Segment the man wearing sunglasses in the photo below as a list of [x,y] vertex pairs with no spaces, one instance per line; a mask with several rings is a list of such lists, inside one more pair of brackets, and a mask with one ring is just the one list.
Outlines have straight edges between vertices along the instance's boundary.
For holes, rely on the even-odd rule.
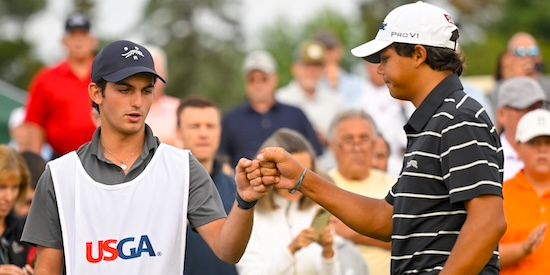
[[[540,49],[535,38],[530,34],[523,32],[518,32],[511,37],[508,43],[506,52],[501,56],[497,70],[497,82],[493,91],[490,95],[492,104],[495,110],[499,107],[497,106],[498,91],[500,86],[504,80],[516,77],[530,77],[538,81],[542,87],[547,97],[550,98],[550,78],[544,75],[544,65]],[[502,125],[501,126],[497,120],[497,129],[500,129]]]
[[537,42],[533,36],[527,33],[521,32],[512,36],[508,43],[507,51],[503,57],[502,71],[502,75],[505,79],[518,76],[529,76],[537,79],[543,74],[544,66],[539,48]]

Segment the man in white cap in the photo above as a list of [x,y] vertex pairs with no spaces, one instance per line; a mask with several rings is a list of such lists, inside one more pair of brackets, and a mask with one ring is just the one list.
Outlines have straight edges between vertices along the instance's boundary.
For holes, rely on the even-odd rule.
[[517,144],[515,139],[516,133],[516,127],[518,122],[522,116],[531,110],[543,108],[547,101],[546,96],[538,81],[530,77],[516,77],[505,80],[498,88],[497,113],[498,124],[503,127],[503,131],[500,135],[500,140],[503,148],[504,158],[504,171],[503,182],[515,176],[515,174],[523,168],[523,161],[518,157],[517,150]]
[[244,83],[247,99],[244,103],[227,112],[224,116],[222,124],[222,134],[219,151],[221,155],[229,157],[232,166],[236,165],[240,157],[253,158],[264,141],[279,128],[288,128],[298,131],[308,139],[318,154],[323,150],[312,125],[302,110],[297,107],[281,103],[274,96],[278,81],[277,67],[274,59],[268,52],[261,50],[249,52],[243,63]]
[[550,110],[538,109],[529,112],[520,119],[518,124],[515,138],[518,143],[517,150],[519,157],[524,161],[525,165],[514,177],[504,183],[503,192],[505,197],[504,204],[505,215],[508,222],[508,229],[500,241],[500,258],[503,275],[526,274],[547,274],[550,269],[550,263],[547,258],[550,251],[550,232],[547,228],[549,221],[546,208],[550,203],[550,152]]
[[289,154],[280,148],[266,148],[259,155],[262,177],[249,176],[252,185],[274,183],[277,188],[287,188],[293,191],[298,190],[324,207],[357,232],[381,240],[392,241],[391,274],[499,274],[498,241],[507,228],[502,203],[502,175],[503,157],[499,140],[491,121],[481,105],[463,92],[459,77],[463,68],[462,60],[457,52],[458,29],[446,11],[429,4],[419,2],[398,7],[387,15],[375,39],[352,50],[352,54],[379,64],[377,72],[383,76],[393,97],[411,102],[418,108],[405,126],[408,142],[400,177],[384,199],[376,199],[349,193],[329,183],[321,177],[299,165]]

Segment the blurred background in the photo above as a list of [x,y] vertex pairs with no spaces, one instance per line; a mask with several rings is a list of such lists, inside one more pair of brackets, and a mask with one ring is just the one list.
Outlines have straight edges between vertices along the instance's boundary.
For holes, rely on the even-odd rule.
[[[320,29],[329,29],[337,35],[348,50],[374,37],[380,23],[388,12],[399,5],[414,1],[354,0],[300,0],[296,1],[284,0],[129,0],[41,0],[7,1],[0,1],[0,143],[5,143],[9,140],[7,121],[11,110],[25,103],[27,89],[32,76],[43,66],[53,65],[65,57],[61,40],[64,30],[64,22],[68,14],[76,10],[86,11],[92,21],[92,31],[101,40],[100,48],[107,43],[119,39],[130,39],[142,44],[150,44],[160,46],[166,50],[169,62],[169,81],[166,88],[167,94],[178,97],[193,94],[201,94],[211,98],[224,109],[234,106],[245,98],[241,66],[246,51],[263,48],[271,52],[278,61],[279,85],[285,85],[291,79],[290,67],[295,49],[300,42],[311,37]],[[506,49],[507,41],[513,33],[520,31],[531,33],[538,41],[543,57],[550,57],[550,1],[532,0],[440,0],[431,2],[449,11],[460,28],[460,41],[466,57],[466,78],[486,92],[492,88],[498,56]],[[360,60],[347,54],[342,65],[346,69],[361,74]]]

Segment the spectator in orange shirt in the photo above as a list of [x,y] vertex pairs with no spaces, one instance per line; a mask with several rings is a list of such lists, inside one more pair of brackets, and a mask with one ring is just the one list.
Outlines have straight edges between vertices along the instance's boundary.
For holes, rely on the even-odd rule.
[[518,143],[518,154],[524,162],[524,167],[515,177],[504,183],[503,188],[505,216],[508,222],[508,228],[500,242],[500,249],[501,275],[525,274],[536,275],[550,274],[550,236],[550,232],[546,230],[550,219],[550,169],[550,111],[543,109],[537,109],[526,114],[519,120],[516,132],[516,139]]

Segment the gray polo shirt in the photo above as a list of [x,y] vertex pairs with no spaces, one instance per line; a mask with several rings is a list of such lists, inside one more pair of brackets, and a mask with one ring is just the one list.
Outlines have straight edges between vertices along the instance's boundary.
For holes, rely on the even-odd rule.
[[[61,227],[54,188],[50,170],[48,166],[40,178],[38,184],[30,211],[23,232],[22,241],[37,245],[59,249],[63,248]],[[118,184],[130,181],[140,175],[149,163],[159,145],[159,141],[153,134],[150,128],[146,124],[145,129],[146,136],[143,151],[126,175],[119,166],[106,159],[99,145],[100,127],[95,132],[91,141],[81,146],[76,152],[85,170],[95,181],[110,185]],[[213,182],[208,173],[195,157],[190,155],[189,161],[190,169],[188,216],[189,223],[195,228],[220,218],[227,217],[222,202]]]

